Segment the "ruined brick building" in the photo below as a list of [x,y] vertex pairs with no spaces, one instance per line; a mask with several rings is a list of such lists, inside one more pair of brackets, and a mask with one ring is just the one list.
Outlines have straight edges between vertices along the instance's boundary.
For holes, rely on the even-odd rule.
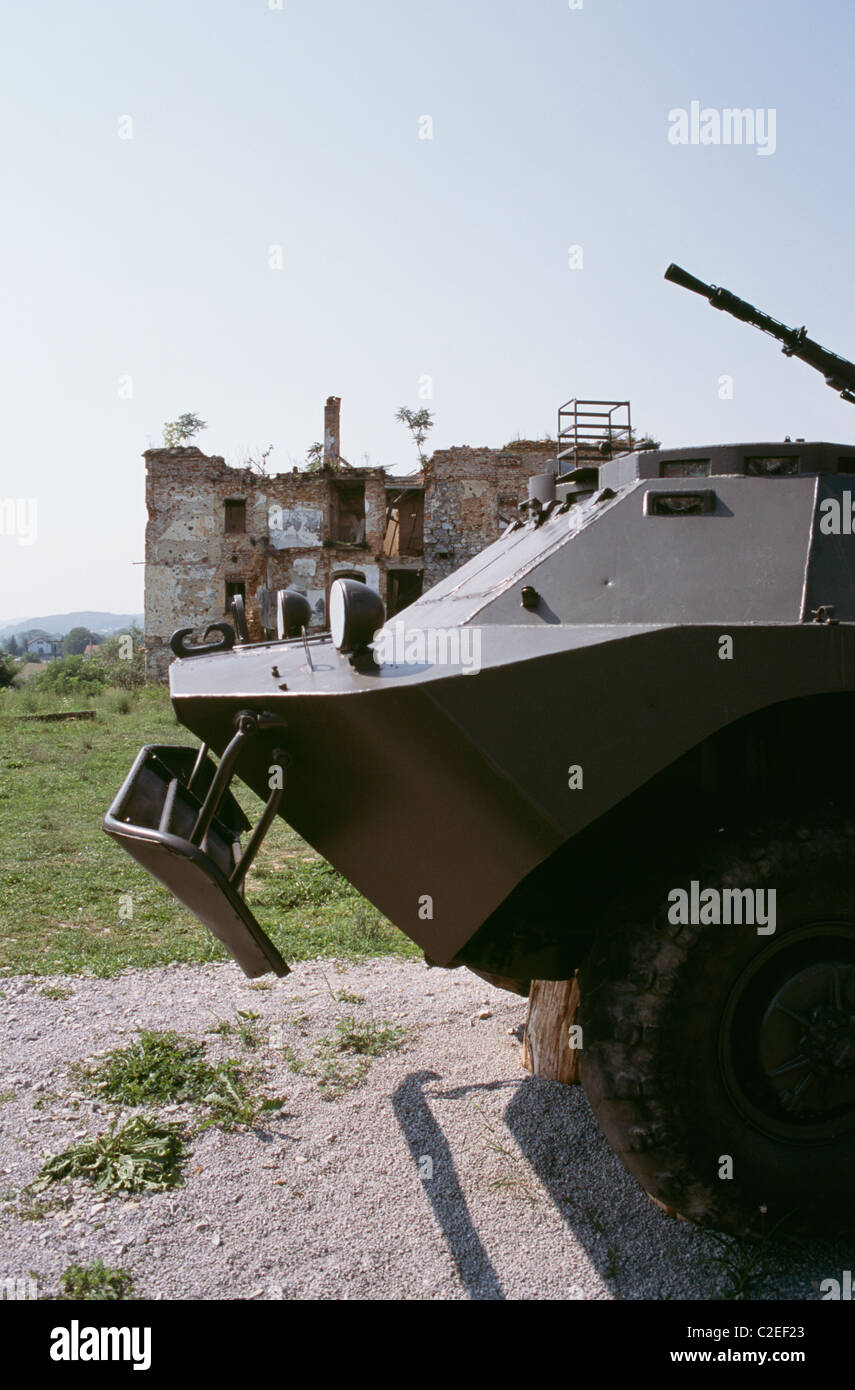
[[322,467],[270,476],[228,466],[221,457],[205,455],[195,447],[146,450],[145,648],[148,679],[163,679],[172,656],[168,642],[175,629],[193,627],[201,634],[208,624],[222,620],[235,593],[244,596],[252,637],[260,638],[275,625],[273,596],[278,588],[295,587],[306,594],[312,606],[312,629],[325,628],[330,585],[336,577],[352,576],[379,590],[390,617],[415,600],[423,591],[496,539],[527,494],[527,477],[546,470],[555,456],[555,444],[519,440],[504,449],[458,447],[435,452],[421,472],[397,477],[380,468],[351,468],[340,455],[340,400],[332,396],[326,403]]

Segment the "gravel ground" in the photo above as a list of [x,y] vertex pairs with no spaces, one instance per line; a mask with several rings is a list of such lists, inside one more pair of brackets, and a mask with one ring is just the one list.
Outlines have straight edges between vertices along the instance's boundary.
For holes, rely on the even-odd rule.
[[[520,1041],[526,1001],[492,988],[465,971],[429,970],[422,965],[381,960],[359,965],[306,963],[269,989],[255,989],[233,965],[179,966],[125,974],[114,979],[6,977],[0,984],[0,1099],[0,1157],[0,1280],[34,1274],[40,1296],[55,1296],[65,1267],[98,1259],[133,1274],[137,1296],[170,1299],[709,1299],[728,1293],[729,1275],[712,1260],[723,1249],[710,1235],[662,1214],[627,1176],[600,1134],[581,1089],[532,1079],[522,1070]],[[254,1129],[227,1133],[211,1128],[192,1136],[185,1186],[169,1192],[99,1198],[81,1179],[60,1190],[61,1203],[36,1220],[16,1216],[22,1187],[35,1176],[44,1155],[106,1128],[115,1109],[75,1092],[69,1065],[131,1041],[140,1029],[170,1029],[205,1040],[212,1060],[237,1055],[259,1066],[261,1092],[287,1098],[282,1112],[266,1114]],[[327,1100],[312,1075],[290,1069],[282,1043],[304,1058],[344,1014],[406,1028],[402,1050],[374,1058],[361,1086]],[[816,1241],[767,1253],[751,1297],[817,1299],[820,1281],[852,1266],[852,1245]],[[236,1036],[208,1032],[222,1020],[235,1022],[238,1010],[256,1012],[261,1047],[246,1052]],[[189,1107],[165,1107],[171,1120],[193,1119]],[[45,987],[72,991],[64,1000],[45,997]],[[344,991],[364,998],[357,1004],[332,997]]]

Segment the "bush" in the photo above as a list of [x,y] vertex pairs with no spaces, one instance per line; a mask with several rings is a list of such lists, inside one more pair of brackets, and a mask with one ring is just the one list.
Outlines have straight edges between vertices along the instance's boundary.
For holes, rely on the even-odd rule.
[[90,698],[100,693],[109,683],[105,669],[93,659],[85,659],[80,655],[73,655],[49,663],[44,671],[33,676],[29,683],[35,690],[56,695],[66,695]]
[[10,688],[16,685],[18,676],[22,668],[20,663],[12,656],[4,653],[0,653],[0,688]]
[[106,676],[108,684],[127,690],[140,689],[145,683],[145,667],[144,654],[141,644],[142,633],[134,626],[128,633],[115,634],[102,643],[97,655],[93,660]]
[[[90,699],[111,688],[127,691],[138,691],[145,683],[144,654],[140,644],[141,632],[134,627],[130,632],[112,636],[103,643],[96,653],[88,657],[78,654],[66,656],[47,665],[45,669],[32,677],[30,684],[36,690],[59,696],[64,695]],[[125,713],[130,711],[132,703],[128,702],[116,712]]]

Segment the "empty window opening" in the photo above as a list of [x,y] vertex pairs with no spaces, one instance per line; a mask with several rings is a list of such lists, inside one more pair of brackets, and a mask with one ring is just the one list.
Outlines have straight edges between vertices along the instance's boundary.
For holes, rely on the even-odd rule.
[[230,611],[231,600],[235,595],[239,595],[246,603],[246,584],[244,580],[231,579],[225,581],[225,612],[227,615]]
[[387,514],[383,553],[388,556],[422,556],[424,543],[424,493],[420,490],[408,490],[401,493],[387,491]]
[[332,482],[331,487],[330,510],[330,535],[332,540],[350,544],[359,544],[365,542],[365,482]]
[[246,501],[242,499],[227,499],[225,503],[225,534],[246,533]]
[[411,569],[389,570],[387,574],[387,618],[393,617],[421,597],[423,586],[423,571]]

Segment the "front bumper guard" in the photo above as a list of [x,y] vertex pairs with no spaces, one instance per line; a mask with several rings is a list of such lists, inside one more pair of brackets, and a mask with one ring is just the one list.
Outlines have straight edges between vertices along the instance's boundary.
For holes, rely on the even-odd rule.
[[[236,716],[236,732],[216,766],[204,744],[198,749],[182,746],[151,745],[143,748],[105,817],[103,827],[146,871],[165,886],[228,950],[250,979],[272,972],[281,977],[290,973],[287,964],[259,925],[243,898],[243,882],[282,800],[283,788],[273,790],[243,850],[239,838],[251,825],[229,789],[243,746],[265,723],[265,716],[246,711]],[[276,749],[272,761],[284,767],[286,756]]]

